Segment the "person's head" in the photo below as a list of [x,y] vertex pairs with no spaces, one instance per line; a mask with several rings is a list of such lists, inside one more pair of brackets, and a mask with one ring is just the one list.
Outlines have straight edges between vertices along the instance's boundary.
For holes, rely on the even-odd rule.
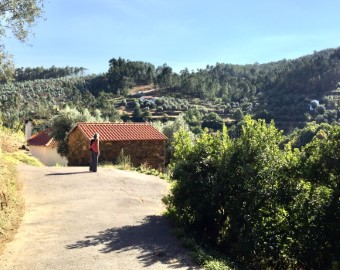
[[95,140],[99,140],[99,133],[95,133],[93,136],[93,137]]

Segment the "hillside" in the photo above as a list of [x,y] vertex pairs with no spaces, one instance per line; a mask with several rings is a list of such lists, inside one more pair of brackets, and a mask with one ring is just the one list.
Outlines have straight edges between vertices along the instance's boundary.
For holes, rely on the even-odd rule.
[[[100,110],[103,116],[111,120],[118,120],[117,112],[126,120],[139,121],[160,119],[164,121],[171,119],[188,110],[198,110],[201,114],[216,113],[225,123],[232,123],[241,119],[243,115],[250,114],[257,118],[274,119],[278,127],[288,132],[297,127],[303,127],[307,122],[332,123],[339,121],[340,95],[340,48],[319,51],[293,60],[285,60],[264,64],[238,65],[218,63],[196,71],[182,70],[179,74],[172,71],[171,67],[165,65],[155,68],[152,64],[139,61],[132,61],[121,59],[110,59],[110,68],[106,74],[87,76],[79,76],[78,68],[50,68],[45,72],[41,68],[29,69],[29,76],[23,68],[17,74],[17,81],[0,85],[0,104],[3,122],[9,127],[15,127],[24,118],[40,119],[42,124],[67,105],[79,109]],[[139,98],[144,95],[157,97],[151,102]],[[69,76],[57,78],[59,74],[66,74]],[[42,74],[46,77],[48,73],[49,79],[41,79]],[[310,102],[314,100],[318,101],[314,105]],[[135,108],[140,104],[140,110]]]

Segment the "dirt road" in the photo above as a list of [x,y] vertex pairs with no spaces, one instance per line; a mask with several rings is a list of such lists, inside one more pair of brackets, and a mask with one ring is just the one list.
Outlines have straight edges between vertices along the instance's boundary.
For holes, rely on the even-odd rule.
[[120,269],[124,270],[133,269],[197,269],[191,262],[175,238],[171,235],[168,223],[161,215],[164,208],[161,202],[161,198],[167,191],[167,183],[159,178],[145,175],[108,168],[100,168],[97,173],[89,173],[86,167],[67,167],[63,168],[51,167],[38,168],[20,164],[20,170],[24,186],[23,191],[26,204],[26,212],[21,225],[13,241],[7,244],[3,253],[0,257],[0,269],[21,270],[62,270],[75,269],[90,270]]

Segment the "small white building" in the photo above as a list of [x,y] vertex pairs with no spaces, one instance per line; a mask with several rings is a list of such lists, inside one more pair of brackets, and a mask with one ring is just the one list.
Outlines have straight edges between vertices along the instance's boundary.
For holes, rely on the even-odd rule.
[[152,103],[155,103],[156,98],[152,96],[141,96],[139,99],[141,102],[148,101]]
[[309,110],[311,111],[315,111],[318,106],[319,108],[320,104],[318,100],[312,100],[311,102],[310,100],[309,106]]
[[27,141],[31,155],[39,159],[44,165],[49,166],[54,166],[58,164],[61,165],[66,166],[68,162],[67,158],[63,157],[57,152],[57,148],[58,144],[56,140],[49,135],[51,129],[47,129],[36,134],[30,137]]

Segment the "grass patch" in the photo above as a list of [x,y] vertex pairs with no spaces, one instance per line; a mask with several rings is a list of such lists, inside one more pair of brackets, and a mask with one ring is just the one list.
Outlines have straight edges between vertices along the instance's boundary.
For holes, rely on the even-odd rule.
[[170,176],[167,171],[163,171],[152,168],[146,164],[143,164],[137,168],[136,167],[136,171],[137,171],[144,174],[157,176],[162,179],[164,179],[168,181],[170,181]]
[[39,160],[34,157],[30,156],[26,151],[15,151],[17,152],[10,153],[5,156],[5,159],[9,161],[11,161],[15,163],[20,162],[22,162],[29,165],[38,166],[44,166]]
[[235,270],[238,268],[226,258],[212,250],[207,247],[202,246],[192,237],[187,234],[184,230],[178,228],[175,230],[175,234],[185,248],[189,250],[191,257],[197,264],[201,266],[206,270]]
[[[193,260],[195,262],[206,270],[236,270],[239,268],[227,258],[221,254],[212,249],[207,246],[203,246],[202,242],[194,238],[189,232],[185,231],[183,227],[176,222],[173,211],[168,207],[168,210],[164,214],[171,222],[174,228],[172,232],[175,236],[181,242],[182,246],[188,250],[190,256]],[[168,202],[169,198],[168,199],[166,195],[163,199],[163,203],[169,206]]]
[[123,154],[118,157],[116,162],[115,164],[106,162],[100,164],[100,167],[105,168],[114,168],[122,170],[136,171],[141,173],[144,174],[150,175],[157,176],[162,179],[169,181],[167,182],[171,182],[170,180],[171,178],[167,171],[161,171],[150,167],[144,164],[138,167],[134,167],[131,162],[130,157]]
[[132,170],[133,166],[131,162],[131,159],[129,155],[125,155],[124,153],[124,149],[122,149],[117,158],[116,162],[116,166],[118,169],[125,170]]
[[4,153],[11,153],[17,151],[21,146],[25,144],[25,140],[24,136],[22,132],[14,132],[11,130],[0,126],[0,150]]
[[103,168],[115,168],[115,165],[113,163],[107,162],[102,162],[98,164],[98,167]]

